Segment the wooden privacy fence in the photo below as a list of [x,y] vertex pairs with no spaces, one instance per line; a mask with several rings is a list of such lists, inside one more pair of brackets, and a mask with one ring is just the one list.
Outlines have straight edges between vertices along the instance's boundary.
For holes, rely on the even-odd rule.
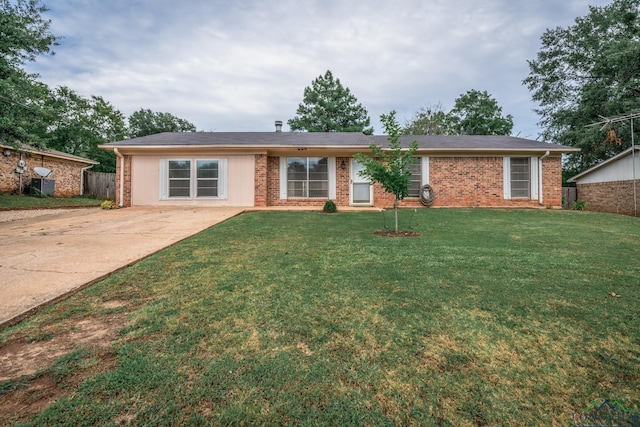
[[99,172],[85,171],[84,180],[84,195],[92,195],[100,199],[106,199],[115,200],[115,194],[116,188],[115,183],[116,173],[111,173]]
[[577,191],[576,187],[563,187],[562,191],[563,193],[563,208],[566,209],[570,209],[573,205],[573,204],[577,199]]

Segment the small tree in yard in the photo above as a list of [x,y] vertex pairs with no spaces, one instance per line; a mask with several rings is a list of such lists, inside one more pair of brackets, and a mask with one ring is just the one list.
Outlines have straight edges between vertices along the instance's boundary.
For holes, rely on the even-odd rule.
[[408,167],[416,160],[413,156],[418,147],[416,140],[412,141],[409,148],[405,150],[401,147],[400,137],[402,129],[396,118],[396,111],[392,111],[387,115],[381,115],[381,122],[388,136],[389,144],[388,150],[384,150],[372,143],[369,147],[372,152],[372,157],[359,153],[353,157],[363,165],[362,176],[380,184],[386,192],[394,195],[395,231],[398,234],[398,202],[407,196],[410,184],[411,173]]

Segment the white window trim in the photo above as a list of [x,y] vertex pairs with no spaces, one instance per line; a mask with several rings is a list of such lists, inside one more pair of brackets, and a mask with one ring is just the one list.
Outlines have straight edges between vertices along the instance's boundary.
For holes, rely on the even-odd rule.
[[[336,157],[327,157],[328,167],[328,199],[336,199],[337,188],[336,179]],[[280,200],[288,200],[287,191],[287,156],[282,156],[279,161],[280,165]],[[288,156],[291,157],[318,157],[316,156]]]
[[[538,161],[538,157],[530,157],[530,196],[525,200],[537,200],[539,196],[539,181],[538,176],[539,172]],[[510,161],[511,157],[503,157],[503,187],[504,193],[503,195],[505,200],[521,199],[523,198],[511,198],[511,174]],[[527,157],[525,156],[513,156],[516,157]]]
[[280,157],[280,200],[287,200],[287,157]]
[[[160,159],[160,166],[159,177],[160,181],[159,186],[160,192],[159,196],[160,200],[227,200],[227,193],[228,159],[224,158],[209,158],[199,157],[197,158],[166,158]],[[190,184],[190,197],[169,197],[169,182],[168,169],[169,161],[185,161],[190,162],[191,167]],[[218,177],[218,197],[196,197],[197,185],[197,161],[217,161],[219,174]]]
[[421,184],[424,185],[429,184],[429,158],[428,156],[424,156],[422,157],[421,158],[421,169],[422,179]]
[[539,194],[538,188],[539,182],[538,175],[539,171],[538,164],[538,157],[530,157],[530,174],[531,174],[530,178],[531,182],[530,187],[531,191],[530,198],[532,200],[538,200],[538,192]]

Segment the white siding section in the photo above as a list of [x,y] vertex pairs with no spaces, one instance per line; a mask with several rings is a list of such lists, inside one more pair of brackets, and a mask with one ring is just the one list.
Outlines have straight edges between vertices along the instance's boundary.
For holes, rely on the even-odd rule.
[[168,159],[160,159],[159,166],[159,199],[164,200],[168,199]]
[[[246,155],[204,156],[191,156],[182,153],[176,156],[169,154],[149,156],[133,156],[131,165],[132,169],[131,178],[131,198],[133,206],[172,206],[176,205],[189,206],[253,206],[255,190],[254,180],[255,172],[255,155]],[[218,160],[220,169],[218,180],[219,197],[208,197],[196,198],[192,190],[192,198],[169,198],[168,161],[177,159],[190,160],[195,168],[196,160]],[[191,173],[196,173],[193,168]],[[195,177],[191,177],[194,183]]]
[[[585,184],[607,182],[633,180],[633,161],[631,154],[629,155],[605,165],[598,169],[583,177],[578,179],[577,182],[581,184]],[[636,179],[640,179],[640,153],[636,152],[635,157],[635,167]]]
[[337,188],[336,181],[337,180],[336,175],[336,157],[328,157],[328,169],[329,191],[328,198],[334,200],[336,199]]
[[218,160],[219,164],[219,168],[220,174],[218,180],[218,199],[224,200],[228,198],[228,192],[227,190],[228,186],[227,182],[228,172],[228,159],[224,158]]

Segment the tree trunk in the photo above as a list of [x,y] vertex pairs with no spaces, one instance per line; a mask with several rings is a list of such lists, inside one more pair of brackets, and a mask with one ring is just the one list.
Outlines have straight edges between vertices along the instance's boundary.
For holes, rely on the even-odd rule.
[[396,235],[399,231],[398,222],[398,200],[396,197],[394,204],[395,222],[395,231]]

